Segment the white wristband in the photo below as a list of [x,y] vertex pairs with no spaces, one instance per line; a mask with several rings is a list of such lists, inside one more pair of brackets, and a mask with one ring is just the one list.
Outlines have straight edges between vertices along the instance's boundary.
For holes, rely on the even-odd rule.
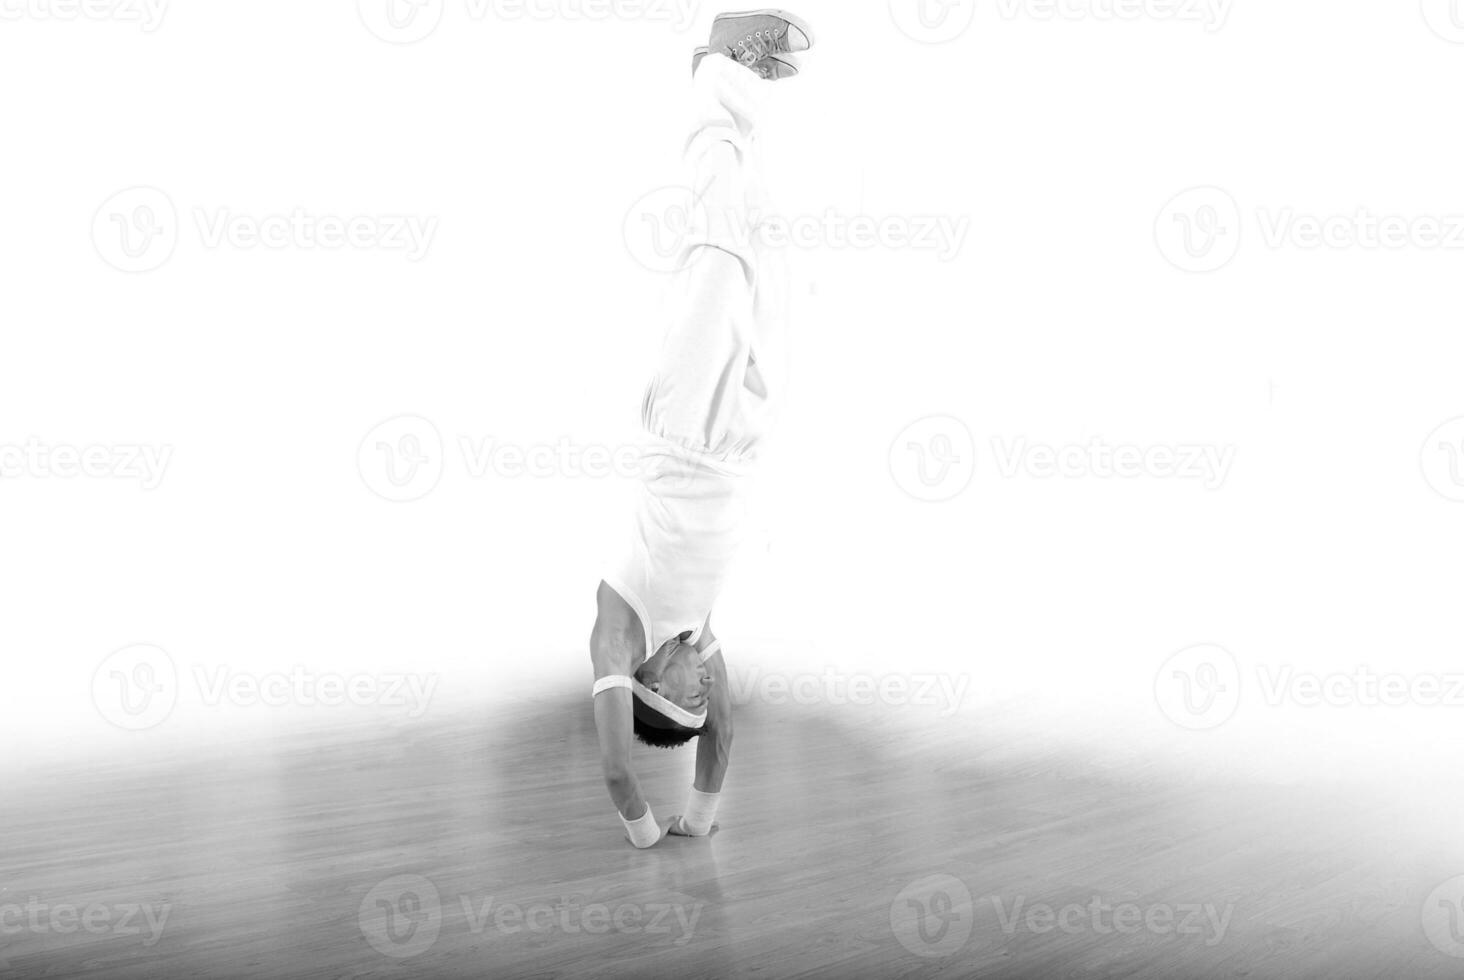
[[716,815],[720,794],[702,793],[693,787],[690,792],[682,820],[684,828],[690,835],[701,837],[710,834]]
[[645,814],[640,818],[634,821],[627,820],[624,816],[618,814],[632,844],[639,849],[645,849],[657,844],[661,835],[660,830],[648,804]]

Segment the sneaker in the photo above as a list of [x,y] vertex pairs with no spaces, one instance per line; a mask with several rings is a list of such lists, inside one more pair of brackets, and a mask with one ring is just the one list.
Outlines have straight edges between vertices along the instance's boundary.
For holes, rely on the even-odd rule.
[[[800,67],[795,57],[791,55],[771,55],[766,58],[747,67],[764,79],[775,81],[793,77],[799,73]],[[695,49],[692,62],[692,73],[695,74],[701,62],[710,52],[710,47],[700,47]]]
[[774,55],[785,55],[809,50],[813,43],[812,30],[800,19],[786,12],[777,10],[762,10],[740,13],[722,13],[714,19],[709,50],[725,53],[734,60],[750,67]]

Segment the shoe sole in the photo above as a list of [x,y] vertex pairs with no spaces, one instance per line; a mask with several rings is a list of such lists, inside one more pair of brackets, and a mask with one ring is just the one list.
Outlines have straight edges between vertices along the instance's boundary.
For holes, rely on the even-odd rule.
[[775,17],[784,20],[794,29],[802,33],[809,49],[814,46],[814,36],[811,28],[804,20],[786,11],[774,9],[762,9],[749,11],[721,13],[714,20],[714,25],[721,21],[744,17],[765,16]]
[[[801,73],[801,69],[798,64],[792,61],[785,55],[770,55],[767,60],[775,61],[789,71],[786,78],[795,77]],[[692,73],[694,77],[701,62],[705,57],[709,56],[711,52],[709,47],[699,47],[694,50],[692,64]]]
[[789,60],[787,56],[781,55],[770,55],[768,60],[775,61],[789,72],[782,80],[795,77],[799,75],[801,71],[800,67],[795,63]]

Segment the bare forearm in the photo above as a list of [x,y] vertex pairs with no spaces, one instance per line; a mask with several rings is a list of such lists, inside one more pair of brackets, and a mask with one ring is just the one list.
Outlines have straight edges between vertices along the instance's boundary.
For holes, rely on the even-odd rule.
[[634,820],[644,815],[647,805],[637,778],[632,773],[616,774],[607,772],[605,778],[608,791],[620,814],[627,819]]
[[[601,752],[602,769],[608,791],[621,815],[632,820],[642,817],[648,809],[639,782],[631,768],[632,708],[630,692],[622,688],[606,691],[595,698],[594,714]],[[638,655],[637,638],[630,630],[640,628],[633,621],[633,614],[613,590],[602,582],[597,597],[599,611],[591,639],[591,656],[596,679],[629,675]]]
[[730,726],[728,730],[709,733],[698,739],[695,782],[694,786],[698,791],[711,794],[720,793],[729,763],[732,740]]
[[696,772],[694,787],[700,792],[713,794],[720,793],[729,763],[733,737],[732,698],[724,657],[719,651],[706,663],[713,677],[714,683],[710,697],[708,722],[704,734],[698,740]]

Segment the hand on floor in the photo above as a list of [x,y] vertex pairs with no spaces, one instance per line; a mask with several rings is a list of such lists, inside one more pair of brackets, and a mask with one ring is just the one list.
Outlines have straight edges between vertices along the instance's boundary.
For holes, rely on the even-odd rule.
[[667,829],[667,836],[694,837],[709,837],[717,832],[719,826],[714,824],[706,834],[694,834],[686,827],[682,817],[678,815],[672,817]]

